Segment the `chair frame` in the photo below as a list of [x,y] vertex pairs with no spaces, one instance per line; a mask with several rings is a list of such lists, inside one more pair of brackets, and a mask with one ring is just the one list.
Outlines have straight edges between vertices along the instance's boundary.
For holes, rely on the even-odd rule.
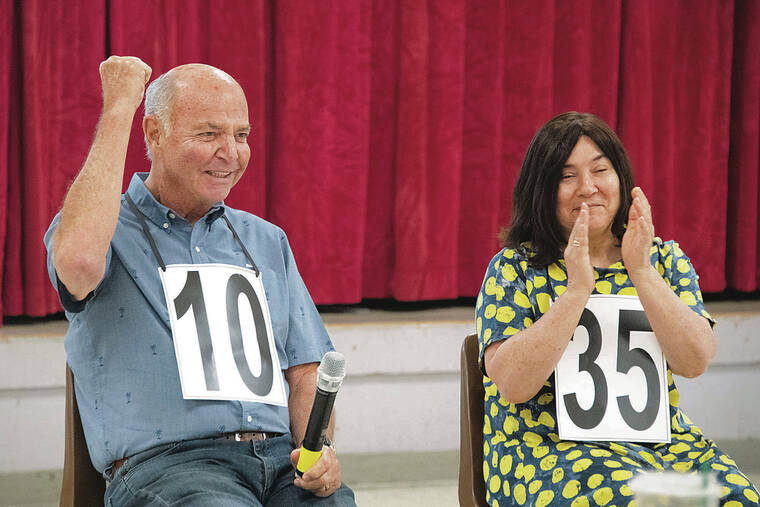
[[477,335],[466,336],[462,344],[461,355],[460,414],[460,458],[458,491],[460,506],[477,507],[486,506],[485,482],[482,475],[483,465],[483,436],[484,412],[484,397],[483,376],[478,366],[479,354]]
[[78,410],[74,387],[74,379],[72,371],[67,364],[66,369],[65,437],[65,445],[63,479],[60,500],[60,507],[81,507],[102,506],[104,502],[104,495],[106,487],[105,481],[100,473],[96,471],[91,462]]

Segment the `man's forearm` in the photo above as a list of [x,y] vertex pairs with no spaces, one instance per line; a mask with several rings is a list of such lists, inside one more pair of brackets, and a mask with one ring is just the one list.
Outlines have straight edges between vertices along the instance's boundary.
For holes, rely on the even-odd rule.
[[106,254],[117,224],[120,206],[120,198],[126,155],[133,119],[142,99],[145,85],[151,73],[150,68],[137,58],[113,56],[101,64],[100,71],[103,94],[103,110],[93,142],[83,167],[69,190],[65,199],[59,224],[53,238],[53,262],[60,279],[72,294],[79,299],[83,298],[98,284],[104,273]]
[[116,228],[120,205],[120,198],[127,147],[133,115],[116,112],[104,112],[97,129],[95,139],[82,169],[70,188],[65,199],[60,222],[53,238],[54,264],[61,280],[75,297],[84,297],[97,283],[103,274],[107,249]]
[[[316,391],[316,385],[317,373],[316,375],[317,363],[306,365],[300,365],[299,371],[294,375],[289,375],[288,381],[290,386],[290,394],[288,402],[292,438],[295,444],[300,444],[304,438]],[[334,410],[326,431],[328,438],[333,439],[334,419]]]

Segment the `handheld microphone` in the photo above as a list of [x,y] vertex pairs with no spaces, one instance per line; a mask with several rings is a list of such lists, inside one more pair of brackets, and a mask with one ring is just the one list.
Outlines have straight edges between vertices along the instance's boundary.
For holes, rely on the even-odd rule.
[[295,472],[300,476],[312,467],[318,460],[321,455],[326,431],[330,418],[336,395],[345,375],[345,358],[340,352],[332,351],[325,354],[321,361],[317,371],[317,386],[314,400]]

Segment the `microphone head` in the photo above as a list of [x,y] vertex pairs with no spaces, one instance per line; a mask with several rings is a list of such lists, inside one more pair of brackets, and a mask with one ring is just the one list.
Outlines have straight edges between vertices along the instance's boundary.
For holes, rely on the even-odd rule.
[[336,392],[342,383],[346,370],[346,362],[345,357],[341,353],[334,351],[330,351],[323,356],[317,371],[317,387],[328,392]]

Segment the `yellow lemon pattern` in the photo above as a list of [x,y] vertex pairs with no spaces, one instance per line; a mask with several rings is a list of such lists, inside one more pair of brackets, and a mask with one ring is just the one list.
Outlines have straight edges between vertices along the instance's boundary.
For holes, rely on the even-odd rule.
[[[667,372],[668,396],[672,438],[670,443],[657,444],[624,442],[571,442],[559,440],[557,433],[554,376],[550,376],[533,398],[523,403],[512,403],[502,398],[495,383],[485,376],[483,477],[488,505],[493,506],[522,505],[622,506],[631,504],[633,494],[628,483],[642,470],[673,470],[688,473],[705,468],[715,473],[723,489],[721,505],[758,505],[759,492],[729,457],[704,436],[680,408],[680,398],[671,374]],[[549,310],[552,301],[564,293],[567,283],[567,272],[563,259],[541,268],[530,266],[529,244],[520,249],[505,248],[490,262],[477,302],[476,314],[481,370],[485,371],[483,360],[485,348],[497,341],[507,339],[535,324]],[[656,239],[651,251],[650,261],[677,295],[690,309],[714,323],[705,309],[695,272],[688,258],[675,242]],[[629,295],[637,294],[621,260],[606,268],[595,267],[595,293]]]

